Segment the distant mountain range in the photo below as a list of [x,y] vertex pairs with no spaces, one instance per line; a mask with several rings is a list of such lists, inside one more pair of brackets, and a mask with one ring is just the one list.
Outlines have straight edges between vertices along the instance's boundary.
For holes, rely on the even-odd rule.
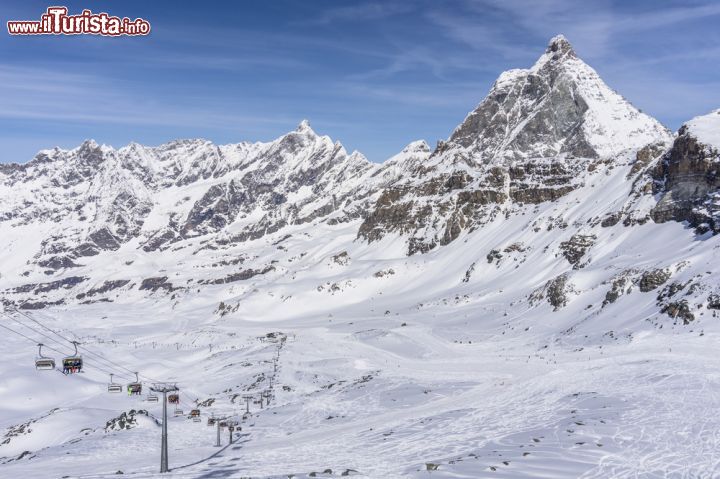
[[[409,256],[454,248],[459,241],[471,241],[500,227],[509,234],[503,247],[518,252],[534,250],[555,258],[570,271],[592,263],[597,242],[606,231],[625,238],[627,230],[650,223],[683,222],[699,239],[720,232],[720,109],[687,122],[675,135],[608,87],[591,67],[582,61],[564,37],[556,36],[532,68],[502,72],[487,96],[445,140],[432,149],[423,141],[414,142],[382,164],[371,163],[359,152],[348,153],[340,143],[316,134],[305,120],[295,130],[269,143],[242,143],[218,146],[204,140],[178,140],[153,148],[133,143],[118,150],[89,140],[73,150],[43,150],[28,164],[0,164],[0,224],[2,251],[1,287],[5,304],[33,308],[92,301],[119,301],[131,289],[141,295],[191,293],[263,275],[272,281],[294,276],[298,271],[286,262],[281,241],[294,235],[311,247],[320,234],[327,238],[350,227],[356,234],[337,243],[337,254],[350,248],[342,241],[365,245],[365,255],[383,257],[389,241]],[[237,253],[257,241],[270,242],[260,262]],[[507,255],[496,249],[481,252],[490,263]],[[136,264],[155,264],[169,274],[151,274]],[[181,265],[190,258],[199,263],[192,272]],[[571,220],[573,213],[584,207],[586,212]],[[512,241],[512,230],[523,241]],[[167,279],[176,274],[182,281]]]

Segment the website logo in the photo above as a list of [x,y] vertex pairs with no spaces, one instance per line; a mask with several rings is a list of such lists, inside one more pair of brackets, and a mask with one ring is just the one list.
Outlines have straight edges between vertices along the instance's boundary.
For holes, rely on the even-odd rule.
[[46,13],[41,16],[40,20],[12,21],[7,22],[8,34],[13,35],[79,35],[84,34],[108,36],[139,36],[149,35],[151,28],[150,23],[142,18],[130,19],[126,17],[122,18],[110,15],[105,12],[95,13],[88,9],[84,9],[79,15],[68,15],[68,7],[60,6],[47,7]]

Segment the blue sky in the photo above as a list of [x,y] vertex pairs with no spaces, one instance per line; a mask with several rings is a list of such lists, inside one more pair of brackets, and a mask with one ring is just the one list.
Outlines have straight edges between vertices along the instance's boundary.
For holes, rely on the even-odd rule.
[[[0,36],[0,162],[26,162],[40,149],[56,146],[70,148],[89,138],[118,147],[133,141],[153,145],[179,138],[204,137],[219,143],[273,139],[290,130],[306,117],[318,133],[326,134],[375,161],[383,161],[414,139],[425,139],[431,144],[447,135],[484,96],[501,70],[529,67],[543,51],[549,38],[560,32],[566,35],[582,58],[596,69],[611,87],[674,130],[688,118],[720,107],[720,1],[440,0],[356,1],[167,1],[41,2],[27,0],[2,3],[3,32]],[[85,8],[131,18],[142,17],[150,21],[153,31],[145,38],[61,37],[9,37],[4,26],[7,20],[38,19],[48,5],[65,4],[73,14]]]

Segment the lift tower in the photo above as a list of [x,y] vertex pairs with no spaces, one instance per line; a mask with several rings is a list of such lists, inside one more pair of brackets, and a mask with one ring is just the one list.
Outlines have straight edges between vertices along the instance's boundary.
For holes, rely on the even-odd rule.
[[180,391],[175,384],[158,383],[151,386],[151,391],[163,393],[163,416],[162,429],[161,452],[161,457],[160,472],[163,473],[169,472],[168,463],[168,452],[167,429],[167,393]]

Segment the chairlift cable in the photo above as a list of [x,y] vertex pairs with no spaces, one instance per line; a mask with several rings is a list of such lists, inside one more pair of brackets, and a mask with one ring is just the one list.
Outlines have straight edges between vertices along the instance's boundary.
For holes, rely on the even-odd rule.
[[[88,354],[97,358],[105,362],[104,366],[108,367],[110,366],[124,370],[132,375],[136,374],[134,371],[104,356],[94,352],[82,345],[76,346]],[[65,341],[72,344],[73,342],[53,329],[43,324],[43,323],[18,309],[15,309],[14,311],[55,335]],[[30,327],[21,322],[15,318],[11,318],[15,321],[29,329],[30,329],[58,343],[60,342],[55,339],[50,337],[45,334]],[[144,375],[139,375],[139,377],[149,382],[159,383],[166,382]],[[180,395],[187,399],[190,404],[196,402],[187,394],[183,390],[179,390]],[[97,369],[110,374],[108,371],[96,366]],[[126,375],[117,375],[123,377]],[[74,333],[73,336],[78,337]]]
[[[5,315],[19,324],[55,342],[56,343],[61,344],[58,340],[26,324],[14,317]],[[22,315],[32,320],[41,326],[48,330],[52,331],[51,329],[44,326],[37,321],[35,321],[27,315],[20,313]],[[111,369],[114,369],[114,365],[108,362],[108,363],[102,365]],[[107,372],[107,370],[100,368],[96,362],[95,367],[98,369]],[[72,344],[76,343],[76,341],[65,340]],[[63,353],[59,353],[66,357],[70,355]],[[81,345],[77,345],[76,347],[83,349]],[[62,338],[62,336],[56,333],[54,333],[58,336]],[[71,356],[76,353],[74,353],[69,356]],[[123,375],[117,375],[120,376],[125,376]]]
[[[116,368],[122,369],[132,374],[135,372],[105,357],[90,350],[86,347],[79,343],[78,348],[90,355],[100,359],[101,360],[106,362],[106,366],[110,366]],[[16,309],[16,312],[34,322],[43,328],[51,332],[57,336],[70,343],[74,343],[73,342],[34,318]],[[124,374],[121,376],[125,377]]]
[[[34,339],[5,325],[0,322],[0,327],[2,327],[10,331],[15,334],[20,336],[30,341],[36,345],[36,347],[38,343],[39,342]],[[53,351],[64,356],[66,354],[64,353],[44,344],[45,348]]]
[[[37,346],[38,342],[34,339],[5,325],[0,322],[0,327],[1,327],[32,342]],[[66,353],[65,353],[47,345],[43,344],[43,348],[53,351],[62,356],[66,356]],[[107,374],[111,374],[107,370],[96,366],[97,367],[94,368]]]
[[[56,343],[61,344],[59,341],[24,323],[16,318],[9,315],[5,313],[0,313],[4,316],[14,321],[22,326],[55,342]],[[99,370],[108,374],[111,373],[103,367],[108,367],[113,365],[103,364],[94,364],[95,369]],[[70,356],[68,354],[58,350],[47,345],[44,345],[45,348],[53,351],[59,354],[64,357]],[[30,340],[33,340],[37,344],[38,342],[21,333],[15,332]],[[7,329],[11,329],[6,326],[2,326]],[[110,367],[111,370],[115,368]]]
[[[32,327],[25,324],[16,318],[10,315],[4,314],[4,316],[11,320],[32,331],[35,333],[40,335],[64,347],[64,345],[57,340],[46,334]],[[60,353],[66,356],[68,354]]]
[[[124,370],[132,375],[136,372],[120,364],[90,350],[86,347],[80,344],[77,348],[81,349],[91,355],[101,359],[107,363],[106,365],[110,365]],[[66,338],[51,328],[41,323],[40,321],[21,311],[16,310],[16,312],[27,318],[66,341],[72,343],[72,341]],[[149,382],[159,383],[168,382],[140,374],[139,377],[144,379]],[[182,393],[190,402],[195,402],[190,397]]]

